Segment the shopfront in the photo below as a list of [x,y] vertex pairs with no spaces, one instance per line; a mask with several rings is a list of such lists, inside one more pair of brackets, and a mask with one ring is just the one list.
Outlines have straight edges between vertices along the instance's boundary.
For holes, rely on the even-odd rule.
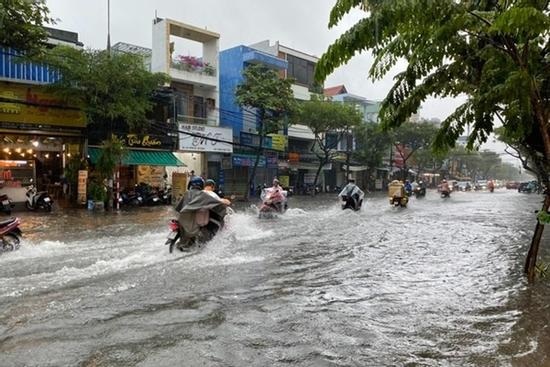
[[[160,188],[165,188],[166,184],[170,182],[167,172],[167,168],[182,167],[186,165],[172,153],[175,142],[173,138],[167,135],[121,133],[113,134],[128,148],[121,162],[119,169],[119,182],[121,190],[132,188],[135,184],[143,183]],[[88,150],[88,157],[93,166],[96,164],[101,153],[101,149],[99,143],[100,138],[91,132],[89,139],[90,143]]]
[[0,192],[8,194],[13,201],[18,202],[24,201],[26,188],[33,183],[40,190],[45,190],[58,199],[63,196],[64,171],[69,160],[81,155],[84,141],[83,133],[86,123],[84,115],[80,109],[68,105],[63,101],[49,94],[41,86],[0,82]]

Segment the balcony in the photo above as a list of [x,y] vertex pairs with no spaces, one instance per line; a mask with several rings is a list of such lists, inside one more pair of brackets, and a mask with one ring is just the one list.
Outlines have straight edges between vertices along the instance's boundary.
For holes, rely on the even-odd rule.
[[176,120],[178,124],[181,123],[185,123],[201,125],[213,126],[217,126],[219,125],[217,119],[213,118],[205,118],[186,115],[179,115],[178,113]]
[[212,87],[216,88],[218,85],[217,69],[208,62],[203,62],[202,59],[191,56],[178,56],[176,59],[171,61],[170,66],[170,76],[175,79],[192,84],[204,87]]

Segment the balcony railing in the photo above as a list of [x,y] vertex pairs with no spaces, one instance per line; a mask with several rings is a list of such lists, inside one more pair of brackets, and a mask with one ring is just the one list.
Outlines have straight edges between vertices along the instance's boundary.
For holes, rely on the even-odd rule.
[[171,68],[178,70],[185,71],[198,74],[210,76],[216,76],[216,68],[211,65],[207,63],[203,63],[202,61],[192,61],[181,59],[177,60],[172,60],[171,64]]
[[217,119],[213,118],[206,118],[198,117],[187,115],[180,115],[178,114],[176,119],[177,123],[184,123],[195,124],[211,126],[218,126],[218,123]]

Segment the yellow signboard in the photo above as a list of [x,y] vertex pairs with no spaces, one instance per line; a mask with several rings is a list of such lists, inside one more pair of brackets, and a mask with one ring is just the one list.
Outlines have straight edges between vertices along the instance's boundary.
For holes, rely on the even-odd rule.
[[269,134],[269,135],[272,139],[272,149],[275,150],[280,151],[284,151],[287,145],[287,136],[280,134]]
[[288,188],[289,186],[289,176],[279,176],[279,180],[280,184],[283,188]]
[[81,109],[69,105],[62,99],[45,91],[43,87],[32,85],[25,85],[0,82],[0,122],[7,122],[25,124],[39,124],[82,128],[86,126],[86,121],[85,116]]
[[86,170],[79,170],[78,173],[78,186],[77,190],[78,202],[81,204],[86,204],[87,194],[86,190],[87,186],[88,171]]

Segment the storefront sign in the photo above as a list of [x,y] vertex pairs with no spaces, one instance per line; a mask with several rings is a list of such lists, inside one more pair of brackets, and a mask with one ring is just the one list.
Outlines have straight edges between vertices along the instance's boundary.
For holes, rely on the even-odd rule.
[[137,182],[139,183],[143,182],[148,184],[154,187],[164,187],[164,176],[166,171],[164,166],[160,166],[138,165],[137,168]]
[[289,152],[288,155],[288,159],[290,163],[295,163],[299,162],[300,156],[298,153]]
[[126,146],[133,147],[139,147],[152,148],[159,147],[163,144],[160,140],[150,136],[151,135],[143,135],[143,136],[135,134],[127,134],[125,139],[123,139]]
[[[255,163],[256,158],[257,157],[253,155],[235,154],[232,156],[232,160],[233,166],[240,167],[253,167]],[[258,167],[265,167],[266,162],[266,158],[264,156],[260,156]]]
[[288,141],[287,136],[280,134],[268,134],[271,138],[272,142],[271,148],[278,151],[285,151],[287,144]]
[[[240,135],[240,143],[243,144],[248,145],[252,147],[258,147],[260,143],[260,136],[256,134],[247,133],[245,132],[241,132]],[[271,149],[272,147],[272,139],[269,135],[264,137],[263,146],[264,148]]]
[[77,189],[78,203],[83,204],[85,204],[87,199],[87,183],[88,171],[86,170],[79,170],[78,173],[78,185]]
[[[232,128],[210,127],[212,126],[200,125],[183,123],[179,125],[179,149],[184,151],[199,152],[208,152],[231,153],[233,152],[232,140],[233,142]],[[181,132],[189,132],[192,136]]]
[[80,109],[75,106],[70,106],[67,102],[60,98],[45,91],[43,87],[32,85],[25,85],[6,83],[0,83],[0,122],[7,122],[23,124],[35,124],[70,127],[85,128],[86,124],[85,114]]
[[277,168],[278,166],[278,154],[275,152],[271,152],[273,151],[269,152],[266,152],[264,153],[266,158],[267,167],[270,168]]

